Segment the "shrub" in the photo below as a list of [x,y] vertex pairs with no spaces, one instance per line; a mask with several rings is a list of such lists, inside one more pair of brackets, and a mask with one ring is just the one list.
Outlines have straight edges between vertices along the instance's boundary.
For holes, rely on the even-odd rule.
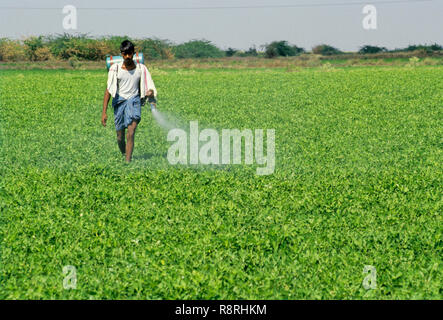
[[[102,43],[108,48],[108,50],[107,54],[112,55],[120,55],[120,47],[121,43],[125,40],[130,40],[134,42],[132,39],[126,36],[109,36],[101,38]],[[135,49],[138,50],[138,48]]]
[[23,42],[25,46],[24,48],[27,60],[35,61],[37,60],[36,51],[44,47],[44,43],[42,35],[38,37],[30,37],[24,40]]
[[275,41],[265,46],[265,56],[268,58],[273,58],[279,56],[295,56],[304,52],[304,49],[296,46],[290,46],[287,41]]
[[406,52],[417,51],[421,51],[425,53],[432,53],[436,51],[440,51],[443,50],[443,47],[440,45],[436,43],[435,43],[431,45],[409,45],[408,47],[401,49],[395,49],[390,52]]
[[34,53],[35,59],[34,61],[44,61],[53,60],[54,58],[49,48],[45,47],[41,47],[41,48],[36,49]]
[[93,44],[93,45],[95,48],[98,59],[98,60],[102,60],[106,58],[106,55],[110,54],[111,51],[113,51],[113,49],[107,42],[102,39],[94,41]]
[[55,57],[62,59],[68,59],[72,57],[75,57],[81,60],[102,60],[113,48],[104,41],[88,38],[87,34],[72,35],[66,33],[54,36],[49,36],[47,39],[48,45],[51,52]]
[[167,40],[153,39],[147,39],[135,40],[134,43],[136,47],[136,51],[142,52],[147,59],[171,59],[175,57],[172,51],[172,47],[171,43]]
[[235,54],[239,51],[230,47],[225,51],[225,55],[228,57],[231,57],[235,55]]
[[435,44],[429,46],[429,48],[433,51],[438,51],[443,50],[443,47],[442,46],[435,43]]
[[204,39],[202,40],[192,40],[188,42],[178,45],[174,47],[173,52],[176,58],[217,58],[225,56],[224,52],[209,41]]
[[376,53],[387,52],[388,50],[384,47],[379,47],[375,46],[365,45],[360,48],[358,52],[362,54],[367,54]]
[[331,55],[343,53],[340,50],[332,46],[324,44],[320,44],[322,45],[318,45],[313,48],[312,51],[314,54],[327,55]]
[[65,33],[63,34],[55,35],[51,35],[47,37],[47,40],[49,48],[51,52],[55,57],[63,59],[67,59],[70,57],[67,52],[69,48],[70,41],[72,37],[70,34]]
[[244,53],[248,56],[258,56],[258,53],[255,47],[255,46],[253,47],[251,47]]
[[266,58],[274,58],[278,56],[278,52],[275,46],[268,45],[267,47],[266,45],[265,54]]
[[21,61],[25,60],[26,57],[24,47],[20,42],[21,41],[5,39],[1,39],[0,44],[0,60],[3,61]]

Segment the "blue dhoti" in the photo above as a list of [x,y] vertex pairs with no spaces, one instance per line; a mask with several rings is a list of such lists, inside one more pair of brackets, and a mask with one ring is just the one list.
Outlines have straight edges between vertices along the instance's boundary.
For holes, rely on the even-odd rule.
[[115,121],[114,119],[116,131],[119,131],[125,129],[134,121],[138,124],[141,120],[141,101],[139,95],[132,97],[128,99],[125,99],[116,94],[115,99],[114,97],[112,101],[112,105],[114,108],[114,115]]

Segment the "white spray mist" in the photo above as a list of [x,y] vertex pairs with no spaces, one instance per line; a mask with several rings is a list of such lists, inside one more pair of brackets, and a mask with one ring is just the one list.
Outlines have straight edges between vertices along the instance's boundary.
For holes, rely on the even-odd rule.
[[164,129],[168,131],[176,128],[180,128],[184,126],[180,124],[180,121],[172,116],[167,114],[163,112],[158,111],[158,109],[152,105],[151,106],[151,111],[154,118],[160,126]]

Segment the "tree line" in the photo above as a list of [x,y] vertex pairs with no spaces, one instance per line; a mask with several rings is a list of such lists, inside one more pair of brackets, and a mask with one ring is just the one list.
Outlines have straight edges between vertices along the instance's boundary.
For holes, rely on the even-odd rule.
[[[105,59],[107,55],[119,55],[120,43],[127,38],[133,41],[138,52],[142,52],[148,59],[167,59],[200,58],[245,57],[261,57],[270,58],[295,56],[309,52],[304,48],[291,44],[287,41],[276,41],[263,45],[258,49],[254,46],[246,50],[239,50],[231,47],[224,51],[208,40],[193,40],[179,44],[166,40],[153,38],[135,39],[124,36],[114,36],[95,38],[91,37],[86,34],[80,34],[74,35],[65,33],[54,35],[29,37],[23,40],[13,40],[6,38],[0,38],[0,61],[44,61],[56,59],[61,60],[89,60],[96,61]],[[428,45],[410,45],[405,48],[390,50],[383,47],[368,45],[363,46],[359,49],[358,54],[370,54],[390,52],[398,52],[421,51],[424,55],[442,51],[443,46],[436,44]],[[321,44],[312,48],[311,53],[325,56],[347,54],[337,48],[326,44]]]

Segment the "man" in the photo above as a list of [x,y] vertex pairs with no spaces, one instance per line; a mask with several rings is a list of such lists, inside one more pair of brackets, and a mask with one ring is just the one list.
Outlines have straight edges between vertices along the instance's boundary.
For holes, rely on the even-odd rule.
[[[110,68],[108,75],[107,87],[104,96],[102,118],[102,125],[106,127],[107,117],[106,112],[111,95],[112,97],[112,105],[114,108],[115,126],[117,134],[117,141],[120,151],[125,157],[126,162],[131,162],[134,145],[134,137],[137,126],[141,119],[141,108],[147,97],[151,103],[156,101],[157,92],[154,83],[148,70],[145,65],[133,62],[134,46],[132,42],[126,40],[121,43],[120,51],[124,61],[119,63],[113,64]],[[125,131],[127,128],[126,141],[125,143]]]

